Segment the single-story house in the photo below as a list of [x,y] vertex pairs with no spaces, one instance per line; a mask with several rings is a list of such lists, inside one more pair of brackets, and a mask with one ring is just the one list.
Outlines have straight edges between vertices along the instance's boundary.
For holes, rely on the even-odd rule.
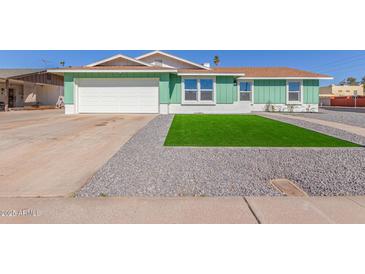
[[159,113],[163,114],[174,113],[248,113],[252,111],[310,111],[314,112],[318,111],[319,96],[319,79],[333,79],[326,75],[285,67],[211,67],[208,63],[200,64],[160,51],[154,51],[135,58],[119,54],[85,66],[54,69],[48,71],[64,76],[65,98],[65,114],[88,113]]
[[61,99],[63,100],[63,94],[64,90],[63,86],[64,82],[63,76],[50,73],[43,69],[0,69],[0,103],[7,109],[29,106],[55,106],[57,102]]

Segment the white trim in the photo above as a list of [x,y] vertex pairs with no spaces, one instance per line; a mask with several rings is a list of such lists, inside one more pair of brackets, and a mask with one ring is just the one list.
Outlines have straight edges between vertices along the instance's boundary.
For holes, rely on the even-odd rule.
[[187,60],[170,54],[157,50],[140,56],[135,58],[135,59],[139,60],[152,55],[158,54],[166,56],[179,61],[184,62],[197,67],[202,68],[206,70],[210,70],[211,69],[204,66]]
[[254,103],[254,81],[252,80],[244,80],[242,79],[237,81],[237,87],[238,95],[237,99],[239,100],[236,100],[240,102],[244,102],[246,101],[241,101],[240,98],[240,82],[250,82],[252,86],[251,95],[251,100],[250,102],[252,106]]
[[65,73],[69,72],[76,73],[81,73],[85,72],[90,73],[103,73],[103,72],[107,73],[111,72],[114,73],[118,73],[118,72],[122,73],[127,72],[125,73],[131,72],[136,73],[140,72],[145,73],[151,73],[168,72],[175,73],[178,71],[176,70],[162,70],[164,69],[156,70],[116,70],[112,69],[104,70],[90,70],[84,69],[86,70],[80,69],[70,69],[66,70],[60,69],[59,70],[55,69],[50,69],[52,70],[47,70],[48,72],[55,73]]
[[206,73],[202,72],[204,73],[177,73],[178,76],[243,76],[246,74],[242,73]]
[[[287,80],[286,83],[286,104],[289,105],[297,105],[295,104],[302,105],[303,103],[303,81],[299,79],[294,79],[292,80]],[[289,83],[292,82],[300,82],[300,101],[289,101]]]
[[64,109],[64,111],[65,115],[69,115],[76,114],[75,109],[75,108],[74,104],[65,104]]
[[[216,105],[216,79],[213,75],[213,77],[198,77],[194,76],[196,77],[182,77],[181,82],[181,105]],[[211,101],[203,100],[203,102],[200,98],[200,79],[212,79],[213,81],[213,100]],[[185,85],[184,80],[186,79],[197,79],[197,100],[193,101],[186,101],[185,98]]]
[[113,56],[96,62],[86,65],[86,67],[93,67],[98,65],[115,59],[122,58],[128,60],[132,62],[146,66],[151,66],[153,65],[135,59],[121,54],[118,54]]
[[184,114],[202,113],[211,114],[239,114],[250,113],[251,111],[251,106],[248,104],[243,105],[237,102],[233,102],[235,103],[230,104],[202,105],[196,104],[187,105],[179,104],[169,104],[169,108],[168,112],[171,114],[179,114],[177,113]]
[[247,80],[264,79],[262,80],[269,79],[267,80],[276,79],[289,80],[306,79],[316,79],[327,80],[331,80],[335,78],[331,77],[241,77],[237,79],[240,80]]

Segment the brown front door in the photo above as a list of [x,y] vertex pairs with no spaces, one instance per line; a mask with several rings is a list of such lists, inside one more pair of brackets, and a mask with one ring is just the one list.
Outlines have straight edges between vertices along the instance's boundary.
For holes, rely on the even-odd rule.
[[8,93],[9,95],[8,96],[9,108],[13,108],[15,105],[16,100],[16,96],[14,90],[15,89],[9,89],[9,93]]

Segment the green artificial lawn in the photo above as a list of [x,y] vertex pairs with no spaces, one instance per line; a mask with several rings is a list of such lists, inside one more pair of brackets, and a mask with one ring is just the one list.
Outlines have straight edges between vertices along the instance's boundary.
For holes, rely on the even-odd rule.
[[359,147],[359,145],[323,134],[285,123],[254,115],[213,115],[193,114],[191,115],[175,115],[175,116],[165,141],[165,146],[187,146],[210,147]]

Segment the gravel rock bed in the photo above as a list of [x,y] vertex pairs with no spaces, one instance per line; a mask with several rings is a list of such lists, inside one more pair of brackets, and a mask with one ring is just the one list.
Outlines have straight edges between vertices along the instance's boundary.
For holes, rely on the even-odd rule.
[[289,115],[304,117],[312,118],[329,121],[334,122],[342,123],[346,124],[365,128],[365,113],[363,112],[355,112],[355,110],[352,111],[348,110],[332,110],[320,108],[318,113],[292,113]]
[[173,117],[172,115],[159,115],[125,144],[91,179],[76,195],[83,197],[106,195],[111,196],[254,196],[261,195],[276,196],[280,194],[268,183],[270,179],[281,178],[287,178],[294,181],[311,195],[365,195],[365,149],[361,148],[214,148],[164,147],[163,143]]

